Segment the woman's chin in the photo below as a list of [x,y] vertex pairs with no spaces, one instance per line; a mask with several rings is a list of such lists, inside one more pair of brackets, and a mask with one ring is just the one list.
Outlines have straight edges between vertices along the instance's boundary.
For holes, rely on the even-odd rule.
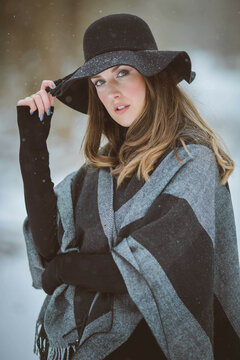
[[134,121],[134,119],[133,118],[125,117],[124,117],[115,116],[111,118],[120,125],[124,127],[129,127]]

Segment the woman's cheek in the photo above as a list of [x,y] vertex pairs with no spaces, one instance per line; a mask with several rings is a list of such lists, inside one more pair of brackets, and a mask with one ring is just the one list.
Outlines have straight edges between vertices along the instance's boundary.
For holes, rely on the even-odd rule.
[[104,96],[103,92],[99,91],[97,92],[99,93],[97,93],[100,100],[103,104],[105,107],[106,100],[106,96]]
[[108,112],[111,111],[111,108],[109,107],[110,105],[107,99],[107,96],[102,96],[104,95],[100,96],[99,97],[99,98],[105,108]]

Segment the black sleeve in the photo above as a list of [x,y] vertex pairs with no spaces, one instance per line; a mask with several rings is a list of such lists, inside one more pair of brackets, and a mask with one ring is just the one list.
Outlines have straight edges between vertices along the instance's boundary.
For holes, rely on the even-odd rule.
[[[37,111],[30,115],[28,106],[17,106],[17,120],[19,129],[20,141],[20,149],[19,156],[20,166],[24,187],[24,192],[26,208],[32,233],[37,250],[44,260],[51,260],[56,254],[59,248],[57,232],[57,215],[56,196],[53,190],[54,184],[51,180],[49,165],[49,155],[46,142],[50,129],[51,116],[44,115],[43,121],[39,120]],[[51,111],[55,109],[52,106]]]
[[[56,266],[49,267],[49,272],[57,271],[57,274],[51,274],[60,278],[61,283],[66,283],[70,285],[82,286],[93,291],[110,292],[123,292],[127,291],[122,277],[110,253],[102,254],[84,254],[72,252],[55,257],[59,248],[57,224],[57,200],[53,188],[54,184],[51,180],[49,165],[49,155],[46,142],[50,128],[51,116],[45,116],[43,122],[39,121],[37,110],[31,117],[28,106],[17,106],[19,132],[20,136],[20,151],[19,158],[24,187],[25,203],[31,229],[37,250],[44,260],[51,261],[56,257]],[[82,177],[84,173],[83,169],[79,173]],[[78,192],[73,188],[73,195]]]
[[80,253],[74,251],[58,255],[47,265],[44,276],[44,282],[45,288],[50,290],[51,294],[57,286],[63,283],[81,287],[91,291],[118,293],[122,293],[127,292],[126,285],[118,268],[114,261],[111,253],[102,253],[98,254]]

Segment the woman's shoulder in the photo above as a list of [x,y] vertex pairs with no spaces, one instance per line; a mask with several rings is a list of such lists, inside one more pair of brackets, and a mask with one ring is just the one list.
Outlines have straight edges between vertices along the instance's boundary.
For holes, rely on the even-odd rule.
[[[189,140],[185,140],[183,144],[179,142],[176,147],[176,150],[179,155],[182,154],[187,154],[190,159],[193,160],[197,161],[201,159],[201,160],[205,161],[210,160],[216,162],[215,154],[210,144],[206,142],[191,139]],[[174,153],[176,151],[172,150],[173,154]]]
[[213,149],[208,145],[204,143],[197,143],[192,142],[186,144],[186,148],[185,149],[183,145],[181,148],[181,152],[186,151],[192,159],[210,159],[214,160],[215,159],[215,155]]
[[173,175],[172,180],[179,181],[179,179],[183,178],[186,176],[196,180],[204,179],[208,176],[215,178],[219,178],[219,170],[218,165],[214,151],[208,146],[204,144],[200,143],[188,142],[188,143],[177,147],[167,152],[163,160],[158,164],[165,172]]
[[179,162],[183,164],[191,160],[195,162],[200,162],[205,163],[210,162],[216,164],[216,160],[214,152],[212,148],[204,143],[199,143],[191,141],[185,141],[184,144],[178,143],[175,148],[173,146],[169,146],[166,150],[158,159],[157,165],[160,165],[164,159],[164,164],[169,163],[175,162]]

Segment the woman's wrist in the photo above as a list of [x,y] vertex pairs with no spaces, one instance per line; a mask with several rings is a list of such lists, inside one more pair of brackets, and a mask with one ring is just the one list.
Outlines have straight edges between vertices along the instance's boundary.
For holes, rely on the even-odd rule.
[[52,116],[54,111],[54,107],[51,107],[51,114],[48,116],[45,112],[43,120],[41,122],[38,116],[38,111],[35,111],[31,116],[30,113],[29,106],[17,106],[17,121],[19,130],[20,140],[21,147],[22,147],[28,150],[33,150],[38,151],[44,148],[49,134]]
[[[30,111],[30,107],[26,105],[18,105],[16,106],[18,115],[26,117],[30,116],[31,118],[35,115],[37,115],[38,118],[40,122],[41,122],[38,115],[38,110],[35,110],[32,114]],[[54,110],[54,106],[51,106],[49,116],[46,112],[44,115],[44,118],[48,117],[53,115]]]

